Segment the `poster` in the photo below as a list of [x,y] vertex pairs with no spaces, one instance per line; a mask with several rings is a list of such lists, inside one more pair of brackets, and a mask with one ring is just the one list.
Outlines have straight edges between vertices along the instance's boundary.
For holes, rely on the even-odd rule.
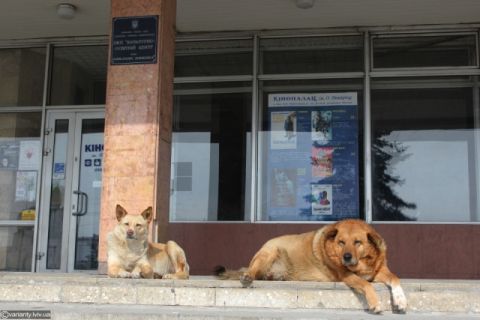
[[354,91],[345,93],[279,94],[269,94],[268,116],[270,121],[269,148],[266,157],[267,192],[266,207],[267,220],[275,221],[333,221],[346,218],[359,218],[358,163],[358,110],[357,95]]
[[40,141],[36,140],[24,140],[20,142],[19,149],[19,153],[18,170],[39,170],[40,154]]
[[297,138],[296,131],[297,127],[296,120],[296,112],[294,111],[292,112],[289,111],[285,112],[272,112],[270,120],[271,126],[271,149],[296,149],[297,145]]
[[332,215],[332,185],[320,184],[312,184],[312,215]]
[[18,166],[19,149],[19,145],[18,141],[12,140],[6,140],[0,139],[0,169],[9,170],[17,170]]
[[34,202],[36,197],[36,185],[37,171],[18,171],[16,174],[15,202]]

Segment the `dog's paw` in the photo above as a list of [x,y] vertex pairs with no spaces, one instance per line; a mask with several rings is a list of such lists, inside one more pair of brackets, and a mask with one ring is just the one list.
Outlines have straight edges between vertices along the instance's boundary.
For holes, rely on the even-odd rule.
[[137,271],[133,271],[135,272],[131,272],[131,276],[130,277],[134,279],[138,279],[141,278],[141,273]]
[[176,279],[176,276],[173,274],[166,274],[162,276],[162,279]]
[[133,275],[129,272],[125,271],[121,271],[118,273],[118,277],[121,278],[131,278],[132,276]]
[[243,287],[248,287],[252,284],[253,280],[248,274],[244,274],[240,277],[240,281]]
[[382,313],[382,309],[380,305],[381,304],[378,304],[374,306],[370,306],[368,310],[370,313],[375,314],[380,314]]
[[393,303],[392,307],[392,311],[396,313],[402,313],[402,314],[406,313],[407,307],[407,300],[403,291],[401,287],[397,286],[399,287],[392,288]]

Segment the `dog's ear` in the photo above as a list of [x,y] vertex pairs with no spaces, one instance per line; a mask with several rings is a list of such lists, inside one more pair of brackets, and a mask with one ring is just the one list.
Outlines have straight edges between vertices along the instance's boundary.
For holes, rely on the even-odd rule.
[[127,212],[121,205],[117,204],[116,209],[116,217],[119,222],[120,222],[121,219],[128,214]]
[[385,253],[386,251],[386,244],[384,240],[380,235],[380,234],[375,231],[374,229],[370,229],[367,234],[367,237],[370,242],[382,253]]
[[336,224],[331,224],[333,225],[328,225],[324,227],[320,230],[319,238],[318,240],[320,245],[323,247],[328,240],[333,240],[337,234],[338,232],[338,230]]
[[152,207],[150,206],[141,213],[142,217],[149,223],[150,223],[153,217]]
[[338,230],[336,226],[336,224],[332,224],[334,225],[330,225],[324,230],[325,238],[326,240],[330,240],[335,238],[338,232]]

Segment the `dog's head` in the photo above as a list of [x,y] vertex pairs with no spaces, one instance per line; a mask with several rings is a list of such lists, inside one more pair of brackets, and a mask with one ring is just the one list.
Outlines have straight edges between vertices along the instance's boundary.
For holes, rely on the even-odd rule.
[[118,223],[115,229],[115,233],[120,237],[127,240],[143,240],[147,239],[148,235],[148,224],[151,222],[153,214],[152,213],[152,207],[149,207],[143,211],[140,215],[133,215],[128,213],[121,205],[117,204],[116,209],[116,215]]
[[326,227],[323,232],[324,246],[328,258],[338,267],[342,266],[353,272],[358,272],[363,270],[367,265],[370,266],[379,262],[379,259],[384,259],[386,252],[386,247],[385,242],[381,236],[370,226],[366,223],[360,220],[344,220]]

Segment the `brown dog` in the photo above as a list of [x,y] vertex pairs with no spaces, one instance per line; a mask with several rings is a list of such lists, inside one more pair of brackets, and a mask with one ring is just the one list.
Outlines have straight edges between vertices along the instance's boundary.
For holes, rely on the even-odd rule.
[[148,225],[152,219],[152,207],[147,208],[139,215],[131,215],[121,206],[117,204],[116,211],[116,215],[118,223],[114,230],[108,234],[107,242],[108,248],[108,273],[109,277],[132,278],[153,278],[178,279],[189,279],[189,268],[184,251],[178,244],[173,241],[169,241],[165,244],[161,243],[150,243],[148,240]]
[[360,220],[343,220],[332,225],[328,225],[318,230],[303,234],[282,236],[269,240],[254,256],[247,270],[231,271],[220,268],[216,270],[217,275],[226,279],[238,278],[244,287],[251,285],[253,280],[331,281],[341,281],[365,296],[370,312],[380,313],[381,309],[378,297],[370,281],[383,282],[391,288],[394,312],[406,313],[407,301],[400,283],[399,278],[388,269],[386,259],[386,247],[385,242],[379,234],[368,224]]

